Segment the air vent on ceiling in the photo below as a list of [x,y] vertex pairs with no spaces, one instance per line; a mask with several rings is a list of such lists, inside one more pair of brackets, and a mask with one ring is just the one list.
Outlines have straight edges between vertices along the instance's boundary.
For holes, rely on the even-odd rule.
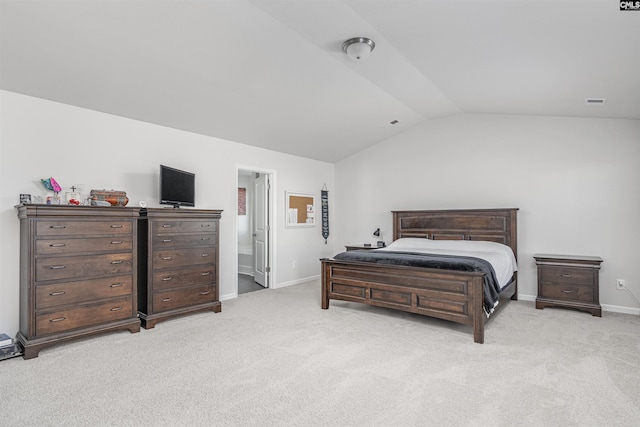
[[585,104],[591,106],[601,106],[605,104],[606,100],[606,98],[586,98],[585,100]]
[[387,128],[391,127],[398,124],[399,122],[399,120],[395,119],[393,120],[392,120],[383,124],[382,127]]

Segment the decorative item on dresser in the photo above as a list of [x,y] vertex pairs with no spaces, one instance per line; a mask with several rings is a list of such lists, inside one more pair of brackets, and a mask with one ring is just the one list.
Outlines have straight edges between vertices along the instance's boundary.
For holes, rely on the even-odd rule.
[[139,239],[140,251],[140,263],[138,283],[138,308],[143,327],[147,329],[153,328],[157,322],[173,317],[199,311],[211,310],[215,312],[221,312],[221,304],[219,300],[218,245],[219,222],[222,210],[148,208],[141,211]]
[[474,342],[484,343],[484,325],[511,299],[517,299],[517,273],[515,263],[517,256],[517,208],[500,209],[393,211],[393,242],[414,238],[417,244],[438,240],[467,240],[471,244],[496,245],[510,253],[511,261],[504,272],[507,277],[501,285],[499,292],[495,291],[491,317],[485,312],[485,296],[488,273],[476,270],[461,270],[442,265],[435,267],[414,266],[400,263],[392,264],[389,260],[397,256],[403,256],[402,252],[389,253],[393,245],[373,251],[357,251],[345,252],[332,259],[321,259],[321,307],[328,310],[331,299],[355,302],[414,313],[472,326]]
[[108,331],[127,329],[133,333],[140,331],[140,322],[137,316],[136,264],[137,260],[136,246],[138,210],[124,207],[104,207],[44,205],[17,205],[20,222],[20,329],[16,340],[23,350],[24,359],[37,357],[41,349],[64,341]]
[[571,308],[590,312],[594,316],[601,317],[601,307],[599,303],[599,270],[603,259],[596,256],[585,256],[534,254],[537,266],[538,288],[538,295],[536,299],[536,308],[541,309],[548,307],[558,307]]

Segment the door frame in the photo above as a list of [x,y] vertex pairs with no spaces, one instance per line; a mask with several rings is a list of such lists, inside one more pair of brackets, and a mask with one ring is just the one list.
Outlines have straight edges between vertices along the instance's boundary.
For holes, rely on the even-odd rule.
[[236,164],[233,194],[237,196],[235,199],[233,220],[234,238],[233,246],[234,250],[233,263],[233,275],[235,295],[237,298],[238,294],[238,221],[237,190],[239,183],[238,179],[240,171],[248,171],[268,175],[270,176],[269,206],[268,210],[269,214],[270,230],[269,241],[267,246],[270,271],[269,284],[268,288],[274,289],[277,288],[276,253],[275,249],[277,236],[276,237],[277,223],[278,219],[276,213],[275,195],[277,194],[277,171],[241,164]]

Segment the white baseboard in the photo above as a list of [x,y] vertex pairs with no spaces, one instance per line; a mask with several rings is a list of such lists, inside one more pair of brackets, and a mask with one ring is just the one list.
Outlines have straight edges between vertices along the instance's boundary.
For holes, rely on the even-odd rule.
[[611,305],[605,304],[601,304],[602,308],[603,311],[635,315],[640,315],[640,309],[620,306]]
[[296,285],[304,283],[315,280],[319,280],[321,276],[319,275],[315,275],[317,276],[313,276],[305,278],[297,279],[292,281],[279,283],[271,288],[275,289],[290,286]]
[[[601,304],[602,311],[608,312],[612,312],[626,314],[636,315],[640,315],[640,309],[636,308],[620,306],[611,305],[607,304]],[[535,302],[537,295],[526,295],[518,294],[518,300],[525,301],[530,301]]]
[[251,266],[242,265],[238,265],[238,273],[241,274],[252,276],[253,276],[253,267]]
[[518,300],[523,301],[531,301],[535,302],[535,300],[537,296],[535,295],[518,294]]
[[222,301],[234,299],[238,297],[237,291],[236,293],[227,294],[223,295],[220,295],[219,300]]

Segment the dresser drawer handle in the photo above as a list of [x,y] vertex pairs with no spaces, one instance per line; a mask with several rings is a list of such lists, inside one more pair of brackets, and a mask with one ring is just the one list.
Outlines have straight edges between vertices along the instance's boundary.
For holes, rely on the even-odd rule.
[[52,225],[48,228],[55,229],[64,229],[67,227],[64,225]]
[[122,264],[123,262],[123,260],[115,260],[110,262],[112,263],[110,264],[114,264],[114,265],[118,264]]
[[574,290],[570,289],[565,289],[560,292],[562,292],[568,294],[574,293]]
[[174,226],[171,224],[164,224],[163,223],[162,228],[171,228]]
[[561,274],[561,276],[567,278],[572,277],[572,275],[570,274]]
[[123,285],[123,283],[114,283],[109,286],[112,288],[122,287]]
[[207,241],[211,239],[208,237],[205,238],[204,236],[202,239],[201,237],[201,241]]
[[113,224],[109,227],[114,228],[123,228],[123,225],[121,224]]
[[166,256],[161,258],[163,260],[171,260],[174,258],[171,256]]
[[67,267],[64,265],[55,265],[48,267],[51,269],[63,269]]
[[63,295],[67,292],[63,291],[60,291],[56,292],[52,292],[48,295],[53,296],[58,296]]
[[209,227],[212,225],[208,224],[201,224],[201,227]]
[[204,253],[200,255],[203,257],[207,257],[211,255],[208,253]]
[[63,317],[59,317],[61,318],[50,319],[50,322],[58,322],[63,321],[67,318]]
[[163,243],[167,243],[172,242],[172,239],[163,239],[162,241]]
[[164,281],[168,281],[172,280],[172,277],[170,276],[166,276],[168,277],[164,277],[160,280]]
[[200,295],[207,295],[211,292],[208,290],[206,291],[200,292]]
[[112,241],[109,243],[114,244],[121,244],[124,242],[122,241]]
[[206,272],[201,273],[201,276],[207,276],[211,274],[212,273],[208,271]]
[[53,247],[65,247],[66,245],[62,243],[53,243],[55,244],[51,244],[48,246]]
[[119,311],[123,309],[123,307],[121,306],[117,306],[119,307],[114,307],[109,310],[111,311]]
[[171,298],[169,297],[165,298],[164,299],[163,297],[162,302],[167,302],[171,301]]

